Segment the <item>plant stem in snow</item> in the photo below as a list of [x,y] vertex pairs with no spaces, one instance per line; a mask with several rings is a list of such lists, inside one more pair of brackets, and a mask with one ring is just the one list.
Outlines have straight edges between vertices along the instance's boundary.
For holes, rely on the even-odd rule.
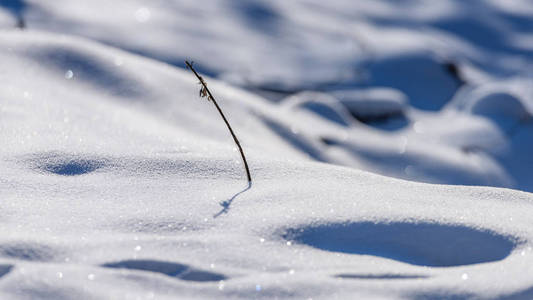
[[199,81],[202,86],[199,93],[200,97],[206,98],[214,104],[220,115],[225,123],[231,134],[240,152],[244,165],[247,177],[249,183],[253,182],[252,181],[248,165],[242,148],[238,139],[229,123],[215,99],[208,88],[206,83],[202,77],[198,74],[189,61],[185,61],[188,68],[192,71]]

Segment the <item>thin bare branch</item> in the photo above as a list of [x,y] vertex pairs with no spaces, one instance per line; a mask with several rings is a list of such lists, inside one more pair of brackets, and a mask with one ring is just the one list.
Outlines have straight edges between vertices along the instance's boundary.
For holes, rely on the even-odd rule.
[[207,98],[207,100],[212,102],[215,106],[222,118],[230,132],[240,152],[244,165],[247,177],[249,183],[253,182],[252,181],[247,161],[240,143],[233,130],[218,104],[208,88],[207,84],[203,78],[199,75],[193,67],[193,63],[185,60],[187,66],[194,74],[198,78],[201,88],[198,95],[202,98]]

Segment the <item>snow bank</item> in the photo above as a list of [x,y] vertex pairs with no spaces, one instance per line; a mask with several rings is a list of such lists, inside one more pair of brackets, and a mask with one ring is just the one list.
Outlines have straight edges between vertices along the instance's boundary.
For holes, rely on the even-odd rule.
[[[0,3],[0,141],[0,189],[2,214],[0,220],[0,299],[136,299],[215,298],[434,299],[439,298],[532,299],[532,194],[510,189],[532,190],[533,140],[531,78],[531,6],[519,1],[420,1],[416,2],[366,1],[256,1],[177,1],[171,2],[119,1],[10,1]],[[195,60],[242,143],[251,168],[253,185],[247,185],[241,160],[231,138],[213,106],[199,97],[196,79],[181,67],[184,58]],[[13,28],[23,20],[27,30]]]
[[[518,152],[527,153],[531,149],[528,142],[515,143],[511,141],[518,132],[529,132],[528,122],[497,118],[489,111],[500,110],[498,91],[489,91],[485,95],[467,94],[470,107],[455,115],[447,110],[464,90],[474,87],[484,90],[513,78],[524,83],[510,94],[531,112],[531,73],[528,68],[532,61],[529,41],[531,9],[527,3],[502,4],[497,1],[478,1],[474,3],[443,2],[397,3],[386,1],[329,1],[327,5],[317,1],[247,1],[243,3],[228,1],[209,1],[202,4],[186,1],[145,3],[140,1],[94,1],[82,4],[68,0],[39,2],[30,0],[5,2],[4,11],[12,18],[24,17],[27,28],[81,36],[181,67],[184,59],[196,60],[199,71],[266,97],[274,102],[287,97],[300,97],[308,92],[329,94],[339,99],[354,117],[377,131],[344,117],[345,129],[301,115],[295,118],[288,112],[279,112],[254,95],[243,94],[248,109],[261,118],[250,117],[240,109],[236,109],[234,120],[243,124],[252,142],[266,148],[282,147],[290,157],[308,157],[320,161],[356,167],[390,176],[435,183],[495,185],[532,191],[532,186],[514,166],[524,159]],[[189,130],[190,124],[196,124],[194,131],[219,140],[225,128],[208,125],[218,123],[218,119],[204,120],[195,114],[184,114],[175,102],[168,103],[159,99],[176,96],[164,91],[175,82],[158,77],[151,80],[164,86],[156,92],[149,81],[123,63],[122,53],[111,58],[115,67],[103,69],[104,61],[93,62],[84,56],[76,57],[67,53],[59,54],[52,48],[33,54],[34,59],[42,61],[54,60],[63,74],[71,74],[96,87],[108,85],[106,93],[129,94],[129,99],[151,99],[138,102],[174,123],[176,119],[185,120],[181,125]],[[374,158],[361,149],[379,150],[395,162]],[[401,94],[377,95],[376,88],[393,90]],[[364,147],[355,146],[346,140],[363,141]],[[475,172],[466,176],[455,176],[472,168]],[[507,113],[520,115],[521,107],[517,107]],[[474,106],[473,99],[488,99]],[[364,141],[375,141],[380,146],[373,146]],[[411,155],[410,145],[418,145]],[[453,172],[441,172],[438,168],[449,169]],[[419,152],[424,159],[416,160]]]
[[[358,170],[310,161],[262,120],[266,117],[289,123],[285,110],[253,95],[206,78],[244,143],[254,181],[247,189],[240,159],[212,106],[198,97],[195,79],[185,71],[81,39],[33,32],[0,34],[2,73],[0,136],[4,143],[0,154],[2,207],[0,249],[0,295],[10,299],[47,298],[154,298],[171,299],[176,297],[197,298],[386,298],[487,297],[531,297],[530,268],[532,257],[531,194],[504,189],[421,184],[393,179]],[[366,132],[370,139],[375,129],[355,125],[346,131]],[[367,145],[380,146],[371,139]]]

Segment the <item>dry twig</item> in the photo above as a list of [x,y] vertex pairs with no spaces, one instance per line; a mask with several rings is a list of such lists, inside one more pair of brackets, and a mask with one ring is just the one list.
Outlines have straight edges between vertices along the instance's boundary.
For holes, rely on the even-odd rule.
[[245,157],[244,152],[234,132],[229,123],[218,104],[213,96],[209,90],[205,81],[196,71],[192,66],[193,62],[185,61],[187,66],[194,74],[198,78],[201,88],[198,95],[202,98],[207,98],[207,100],[212,102],[215,106],[224,121],[232,136],[240,152],[244,165],[247,177],[249,183],[253,182],[252,181],[248,165]]

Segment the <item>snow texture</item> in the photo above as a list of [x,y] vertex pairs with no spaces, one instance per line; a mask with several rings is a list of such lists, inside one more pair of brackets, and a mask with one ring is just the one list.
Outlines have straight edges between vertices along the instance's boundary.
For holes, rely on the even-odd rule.
[[[0,170],[0,299],[8,299],[484,299],[533,299],[533,194],[533,72],[533,5],[527,0],[441,1],[332,0],[260,1],[140,1],[8,0],[0,2]],[[250,164],[253,181],[248,185],[237,149],[212,103],[198,97],[199,83],[184,66],[184,59],[193,60],[237,133]]]

